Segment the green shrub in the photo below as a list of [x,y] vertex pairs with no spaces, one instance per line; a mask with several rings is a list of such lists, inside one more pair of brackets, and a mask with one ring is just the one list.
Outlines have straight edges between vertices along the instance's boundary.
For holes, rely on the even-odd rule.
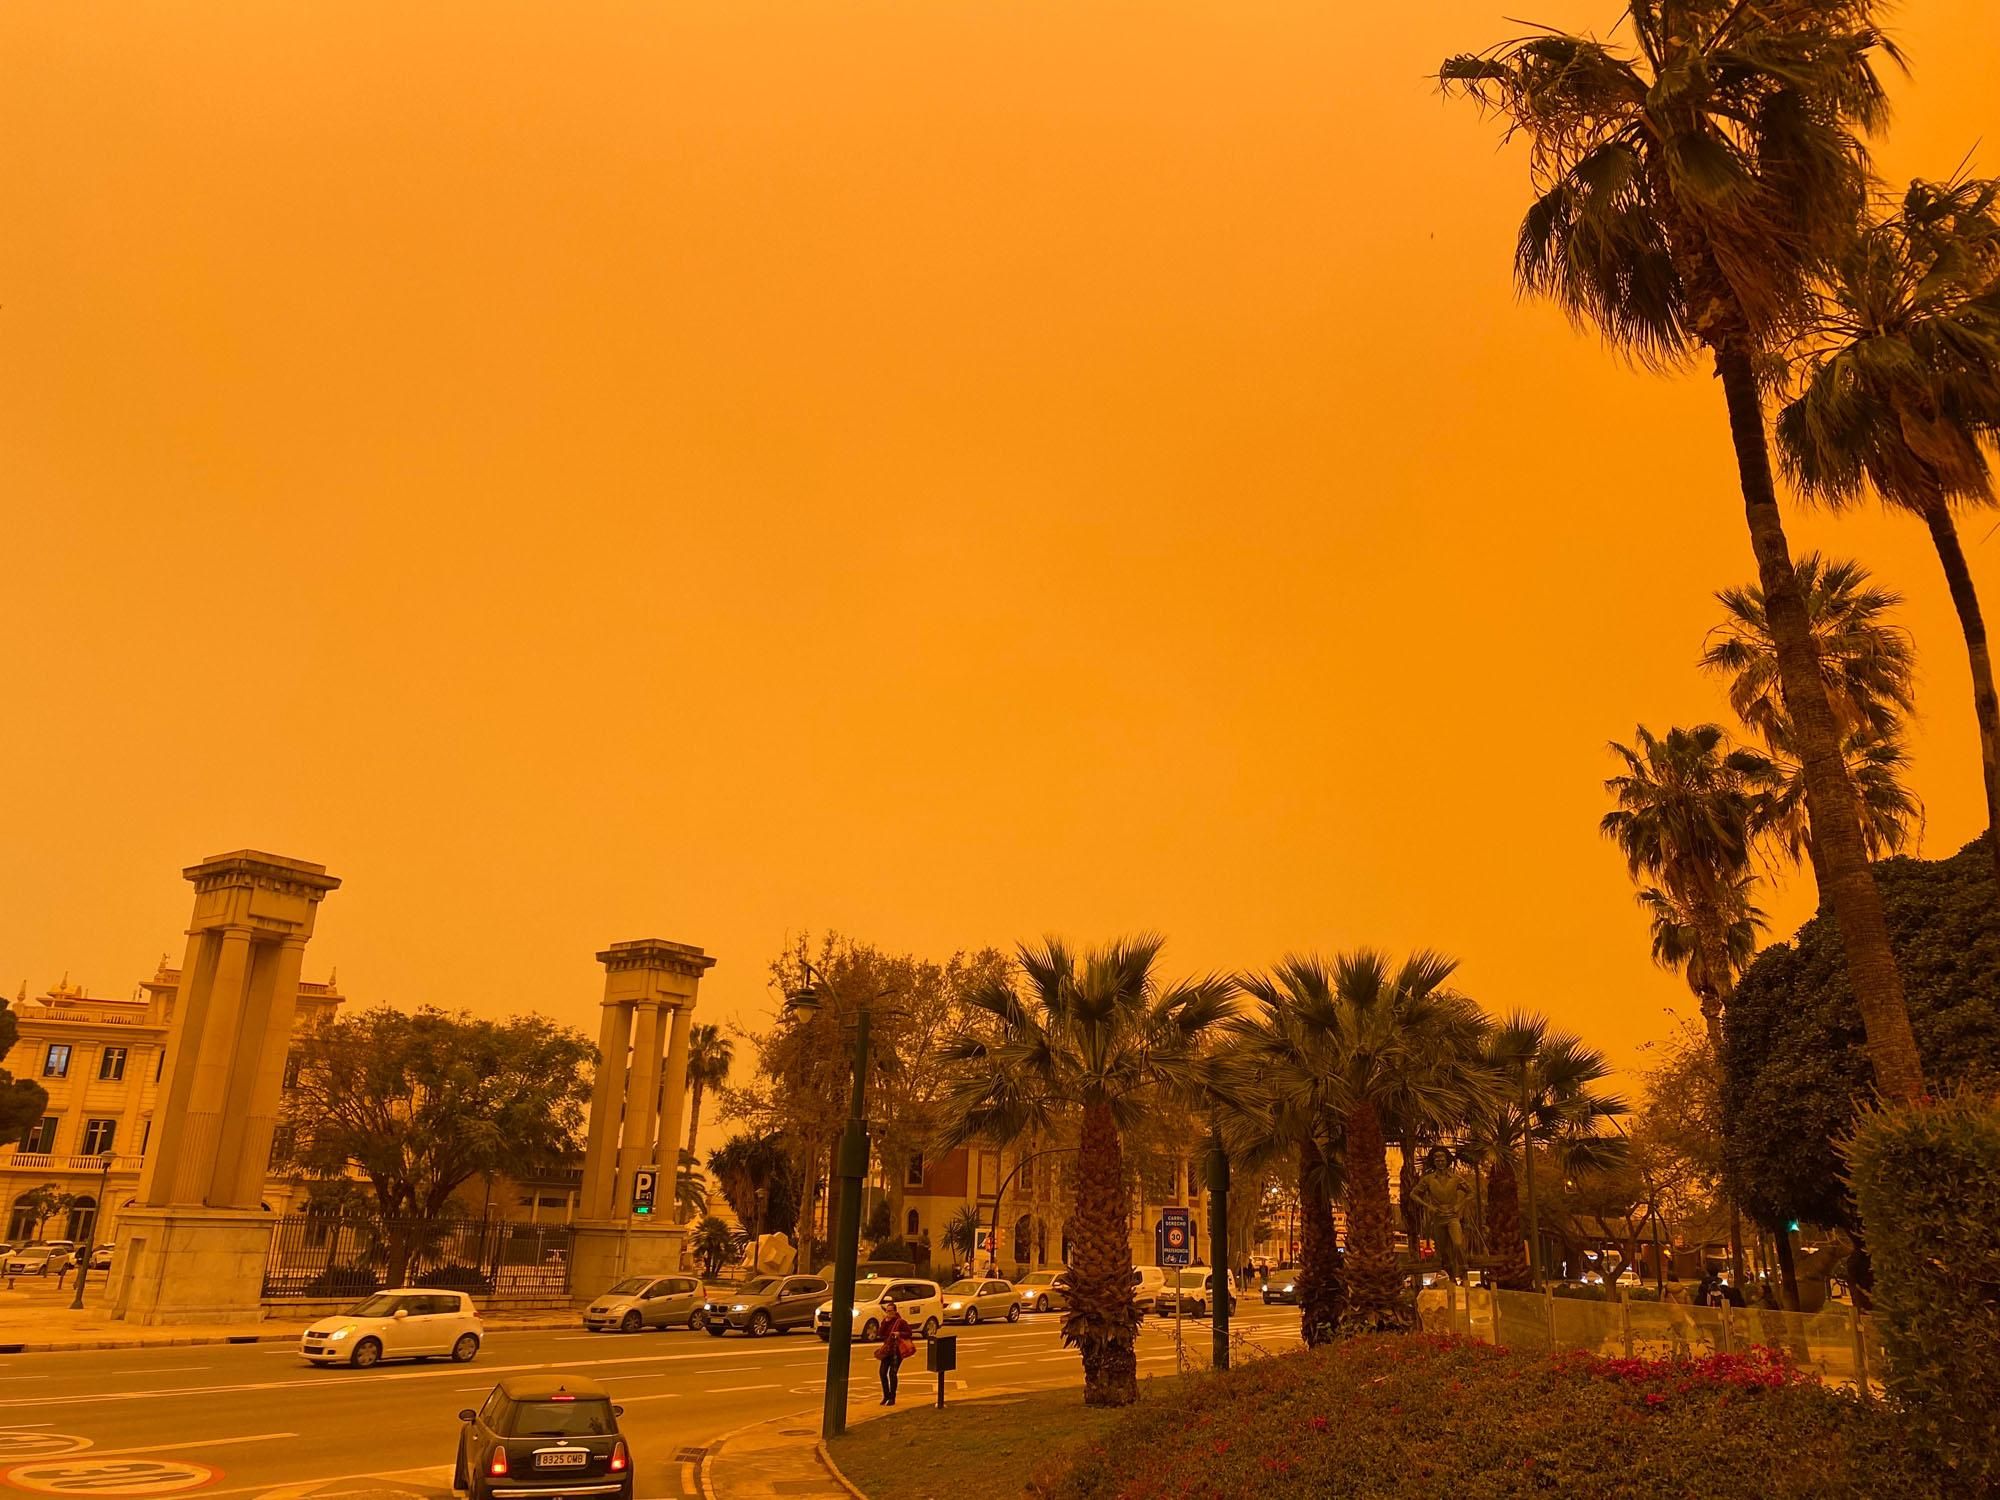
[[476,1268],[460,1264],[448,1264],[436,1267],[417,1277],[414,1284],[420,1287],[487,1293],[492,1290],[490,1278]]
[[1420,1336],[1346,1339],[1297,1354],[1251,1361],[1232,1371],[1147,1385],[1144,1399],[1102,1435],[1049,1459],[1029,1489],[1046,1500],[1151,1500],[1185,1496],[1216,1500],[1272,1500],[1280,1496],[1366,1497],[1370,1500],[1434,1500],[1438,1497],[1700,1497],[1704,1500],[1833,1500],[1934,1494],[1884,1412],[1820,1385],[1768,1350],[1671,1361],[1606,1359],[1578,1352],[1550,1358],[1457,1339]]
[[1904,1407],[1913,1443],[1972,1488],[2000,1487],[2000,1437],[1993,1414],[2000,1397],[2000,1107],[1978,1095],[1962,1094],[1940,1102],[1865,1111],[1843,1149],[1873,1258],[1876,1319],[1890,1366],[1888,1390]]
[[329,1266],[311,1279],[303,1288],[303,1296],[312,1299],[328,1299],[341,1297],[366,1295],[378,1290],[381,1284],[377,1274],[366,1266]]
[[1583,1283],[1557,1282],[1550,1285],[1550,1290],[1554,1297],[1566,1299],[1605,1302],[1617,1300],[1605,1286]]

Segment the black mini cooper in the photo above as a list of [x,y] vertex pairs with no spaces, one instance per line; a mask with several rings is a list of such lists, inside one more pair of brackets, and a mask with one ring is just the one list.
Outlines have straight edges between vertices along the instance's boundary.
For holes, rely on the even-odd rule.
[[632,1500],[634,1463],[617,1421],[622,1411],[598,1383],[578,1375],[516,1375],[500,1381],[478,1409],[460,1412],[463,1425],[454,1472],[454,1488],[474,1500],[505,1500],[509,1497],[533,1497],[537,1500],[564,1500],[568,1497],[601,1496]]

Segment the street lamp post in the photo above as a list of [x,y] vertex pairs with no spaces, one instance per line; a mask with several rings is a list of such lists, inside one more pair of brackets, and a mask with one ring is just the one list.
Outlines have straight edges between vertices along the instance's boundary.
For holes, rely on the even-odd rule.
[[1221,1369],[1229,1368],[1230,1334],[1230,1285],[1228,1227],[1229,1162],[1219,1132],[1211,1130],[1207,1158],[1207,1183],[1209,1195],[1211,1274],[1216,1278],[1216,1296],[1211,1306],[1212,1368]]
[[[99,1190],[96,1196],[97,1206],[91,1222],[92,1233],[85,1240],[96,1240],[98,1223],[104,1216],[106,1204],[106,1188],[112,1157],[107,1149],[102,1155]],[[88,1243],[81,1247],[81,1259],[78,1265],[78,1276],[71,1305],[71,1310],[80,1310],[83,1306],[86,1280],[94,1247]]]

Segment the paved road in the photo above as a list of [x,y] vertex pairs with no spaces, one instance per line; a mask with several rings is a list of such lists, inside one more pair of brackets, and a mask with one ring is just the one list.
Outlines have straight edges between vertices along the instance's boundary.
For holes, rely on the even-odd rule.
[[[632,1336],[588,1334],[576,1332],[494,1332],[473,1365],[393,1363],[365,1371],[308,1367],[286,1344],[187,1346],[0,1357],[0,1491],[29,1493],[254,1496],[267,1500],[375,1500],[449,1496],[458,1411],[477,1402],[504,1371],[576,1370],[606,1383],[622,1406],[637,1462],[638,1500],[695,1495],[694,1464],[682,1451],[707,1445],[735,1427],[796,1411],[817,1412],[823,1391],[825,1348],[809,1335],[717,1338],[676,1329]],[[993,1386],[1056,1386],[1081,1382],[1078,1357],[1060,1346],[1057,1314],[960,1331],[958,1394]],[[1280,1343],[1297,1330],[1295,1309],[1243,1304],[1237,1321],[1254,1337]],[[1148,1321],[1140,1346],[1141,1375],[1172,1375],[1176,1365],[1171,1322]],[[855,1402],[877,1400],[875,1361],[857,1349],[852,1389]],[[904,1370],[903,1400],[929,1399],[921,1352]],[[1184,1334],[1191,1346],[1206,1349],[1207,1324],[1189,1321]]]

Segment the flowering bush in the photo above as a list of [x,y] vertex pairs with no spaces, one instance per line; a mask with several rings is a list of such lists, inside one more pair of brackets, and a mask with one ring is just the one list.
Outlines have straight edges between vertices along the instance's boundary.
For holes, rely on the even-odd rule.
[[1935,1494],[1883,1413],[1828,1388],[1771,1349],[1656,1362],[1571,1352],[1551,1359],[1445,1336],[1356,1338],[1214,1375],[1148,1386],[1146,1398],[1096,1443],[1053,1460],[1037,1473],[1030,1492],[1051,1500],[1229,1500],[1298,1495],[1396,1500],[1434,1500],[1435,1496],[1701,1497],[1711,1500]]

